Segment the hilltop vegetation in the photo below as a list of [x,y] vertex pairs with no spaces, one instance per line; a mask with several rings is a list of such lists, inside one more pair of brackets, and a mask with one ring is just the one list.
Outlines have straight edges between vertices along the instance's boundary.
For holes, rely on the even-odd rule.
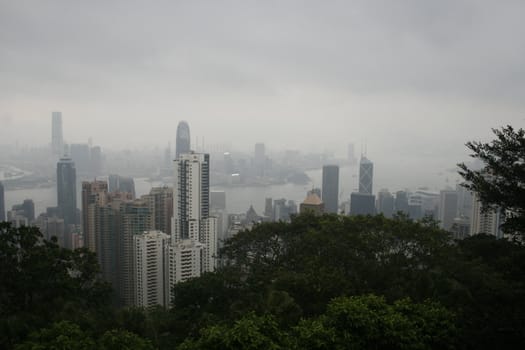
[[525,248],[519,244],[481,235],[457,242],[431,222],[415,223],[406,218],[362,217],[299,215],[289,223],[272,223],[257,225],[250,231],[243,231],[227,242],[222,252],[223,268],[176,286],[173,292],[175,307],[171,310],[114,309],[110,303],[110,289],[99,278],[95,256],[84,250],[71,252],[60,248],[53,242],[44,242],[36,228],[15,229],[6,224],[1,224],[0,244],[1,282],[0,287],[1,347],[25,349],[49,348],[64,340],[83,348],[102,347],[110,341],[124,344],[137,343],[127,348],[196,349],[334,349],[435,349],[452,348],[479,349],[499,347],[524,348],[525,310]]

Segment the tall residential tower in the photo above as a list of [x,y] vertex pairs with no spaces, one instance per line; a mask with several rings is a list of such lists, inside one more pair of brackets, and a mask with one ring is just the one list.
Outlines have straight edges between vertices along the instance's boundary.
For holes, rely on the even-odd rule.
[[192,277],[197,277],[203,272],[213,271],[216,265],[215,258],[217,251],[217,219],[209,216],[210,204],[210,190],[209,179],[210,165],[209,154],[191,153],[179,154],[179,156],[175,161],[175,167],[173,197],[172,250],[170,254],[170,284],[185,280]]

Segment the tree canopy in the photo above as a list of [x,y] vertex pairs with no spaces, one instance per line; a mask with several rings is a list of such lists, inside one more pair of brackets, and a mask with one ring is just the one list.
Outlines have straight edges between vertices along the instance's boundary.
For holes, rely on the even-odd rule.
[[460,169],[460,174],[466,181],[464,186],[477,194],[485,209],[501,209],[506,218],[502,228],[506,233],[525,235],[525,129],[516,130],[511,126],[507,126],[500,129],[493,129],[496,138],[489,143],[474,141],[469,142],[465,145],[473,152],[470,156],[482,162],[482,168],[478,170],[471,169],[463,163],[458,165]]

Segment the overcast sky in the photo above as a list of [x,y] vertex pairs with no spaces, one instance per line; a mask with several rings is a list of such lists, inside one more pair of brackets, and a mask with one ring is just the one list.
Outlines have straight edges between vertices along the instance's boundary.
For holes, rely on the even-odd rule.
[[173,144],[177,123],[187,119],[193,136],[204,137],[208,144],[229,143],[237,149],[251,147],[257,141],[265,142],[269,149],[333,150],[342,155],[348,142],[355,141],[357,152],[366,139],[370,158],[380,160],[430,158],[450,160],[451,168],[466,152],[463,145],[468,139],[490,139],[490,128],[508,124],[522,128],[525,123],[525,1],[439,0],[327,1],[240,1],[88,1],[0,0],[0,144],[15,142],[45,145],[50,142],[52,110],[62,111],[66,142],[86,142],[89,137],[105,148]]

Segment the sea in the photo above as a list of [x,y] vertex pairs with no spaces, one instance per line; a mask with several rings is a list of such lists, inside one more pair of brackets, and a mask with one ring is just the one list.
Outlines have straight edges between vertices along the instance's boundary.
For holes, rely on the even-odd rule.
[[[265,198],[294,200],[298,206],[305,199],[307,191],[316,187],[321,189],[322,181],[322,168],[305,171],[311,181],[306,184],[296,184],[290,183],[265,186],[212,186],[211,191],[226,191],[226,208],[229,213],[244,213],[252,205],[258,214],[264,212]],[[374,172],[374,193],[382,189],[387,189],[393,192],[400,190],[410,190],[423,189],[437,192],[442,189],[455,186],[459,181],[459,176],[452,171],[436,172],[423,166],[416,168],[411,168],[410,172],[405,171],[403,167],[397,167],[386,170],[375,167]],[[6,211],[16,204],[22,203],[24,199],[32,199],[35,204],[35,215],[45,212],[47,207],[57,206],[57,192],[56,187],[41,188],[8,190],[5,191],[5,203]],[[346,166],[340,168],[339,181],[339,202],[349,201],[350,193],[357,190],[358,184],[358,166]],[[172,187],[172,183],[164,183],[157,181],[151,181],[147,178],[134,178],[135,188],[137,197],[148,193],[152,187],[167,185]],[[81,198],[80,184],[77,184],[77,204],[80,209]]]

